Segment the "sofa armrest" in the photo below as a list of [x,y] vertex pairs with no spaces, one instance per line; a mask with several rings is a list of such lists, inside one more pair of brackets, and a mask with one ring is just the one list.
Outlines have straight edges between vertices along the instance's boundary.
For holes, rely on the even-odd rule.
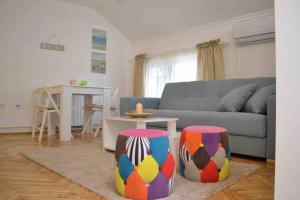
[[136,97],[122,97],[120,100],[120,114],[123,115],[131,110],[135,110],[135,107],[138,102],[142,103],[144,109],[158,109],[159,104],[160,102],[160,98],[154,98]]
[[267,103],[267,129],[266,148],[266,158],[269,159],[275,159],[275,150],[276,132],[276,96],[274,95],[272,95],[268,98]]

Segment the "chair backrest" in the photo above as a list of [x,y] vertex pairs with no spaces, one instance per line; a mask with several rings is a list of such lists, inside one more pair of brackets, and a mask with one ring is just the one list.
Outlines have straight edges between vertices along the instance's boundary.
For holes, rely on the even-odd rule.
[[49,100],[51,105],[52,103],[52,105],[56,111],[59,116],[60,112],[56,103],[53,98],[48,89],[48,87],[44,87],[44,90],[46,94],[46,98],[48,98],[48,102]]
[[46,107],[53,106],[58,115],[59,115],[60,112],[56,103],[54,99],[53,98],[53,97],[49,91],[48,87],[43,86],[45,87],[39,88],[37,89],[35,93],[39,95],[39,101],[42,105]]
[[[117,104],[117,98],[119,91],[118,87],[113,93],[111,96],[111,107],[115,107],[119,106]],[[103,96],[99,96],[97,100],[96,99],[96,104],[99,105],[103,105]]]

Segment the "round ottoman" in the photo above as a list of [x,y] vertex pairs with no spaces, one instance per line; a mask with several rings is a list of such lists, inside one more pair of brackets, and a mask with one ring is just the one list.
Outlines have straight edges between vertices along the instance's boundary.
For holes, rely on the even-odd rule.
[[203,183],[212,182],[225,181],[229,174],[229,161],[231,158],[231,154],[229,148],[229,143],[227,131],[226,129],[220,127],[208,126],[190,126],[183,129],[181,134],[179,148],[179,161],[180,171],[181,175],[189,180],[203,182]]
[[174,179],[175,160],[169,150],[169,142],[168,133],[164,131],[151,129],[130,129],[121,132],[118,136],[116,144],[115,158],[117,165],[114,173],[117,192],[122,196],[131,199],[154,199],[166,197],[172,192]]

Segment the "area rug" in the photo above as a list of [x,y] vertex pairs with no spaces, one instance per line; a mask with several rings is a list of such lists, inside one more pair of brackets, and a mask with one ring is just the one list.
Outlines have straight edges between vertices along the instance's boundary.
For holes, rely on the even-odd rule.
[[[101,144],[90,143],[92,144],[84,144],[60,147],[48,147],[36,149],[26,149],[21,152],[24,156],[53,171],[61,175],[98,194],[104,198],[110,200],[124,199],[117,194],[115,190],[113,173],[114,169],[114,157],[113,153],[103,151]],[[230,176],[226,181],[219,183],[201,183],[188,181],[179,175],[176,176],[175,182],[174,191],[167,199],[179,200],[184,199],[194,200],[205,199],[211,196],[217,192],[235,183],[253,173],[260,167],[254,164],[249,164],[233,161],[231,163]]]

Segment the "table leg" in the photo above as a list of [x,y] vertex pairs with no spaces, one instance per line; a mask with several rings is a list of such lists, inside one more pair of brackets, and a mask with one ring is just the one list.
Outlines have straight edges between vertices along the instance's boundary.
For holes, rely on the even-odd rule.
[[110,107],[111,101],[110,103],[111,99],[111,91],[108,87],[107,89],[104,89],[103,100],[103,116],[102,116],[103,118],[101,119],[105,119],[107,117],[111,116]]
[[174,157],[175,161],[176,164],[177,162],[177,156],[175,146],[174,139],[175,141],[176,131],[176,122],[175,120],[173,121],[168,121],[167,126],[168,131],[170,135],[169,135],[170,151]]
[[47,123],[48,137],[54,134],[53,131],[53,125],[51,117],[52,116],[51,112],[48,112],[48,117],[47,115],[48,119],[47,117]]
[[54,136],[56,134],[57,118],[57,114],[53,112],[48,112],[48,136]]
[[63,87],[61,92],[60,99],[60,131],[59,135],[60,141],[70,141],[72,138],[71,127],[71,123],[72,105],[72,94],[70,88],[66,87]]
[[121,131],[128,129],[132,129],[136,127],[136,124],[134,123],[121,121],[117,121],[106,119],[104,119],[103,122],[103,149],[111,150],[114,151],[115,149],[117,137]]
[[139,129],[146,129],[146,123],[144,122],[136,122],[136,128]]
[[[88,120],[90,116],[92,113],[92,112],[86,109],[84,109],[84,124],[85,126],[87,122],[90,124],[88,124],[87,128],[88,127],[86,130],[86,133],[92,133],[93,129],[92,131],[92,121],[94,120],[90,120],[89,122],[88,121]],[[90,95],[84,95],[84,104],[90,104],[94,103],[92,101],[93,97]]]
[[[54,112],[50,114],[50,119],[51,117],[50,122],[51,126],[50,127],[50,131],[49,128],[49,124],[48,127],[48,135],[52,136],[56,135],[56,127],[60,128],[58,127],[59,123],[59,115],[55,112]],[[56,104],[57,106],[59,103],[59,98],[57,94],[53,94],[52,96],[54,101]]]

